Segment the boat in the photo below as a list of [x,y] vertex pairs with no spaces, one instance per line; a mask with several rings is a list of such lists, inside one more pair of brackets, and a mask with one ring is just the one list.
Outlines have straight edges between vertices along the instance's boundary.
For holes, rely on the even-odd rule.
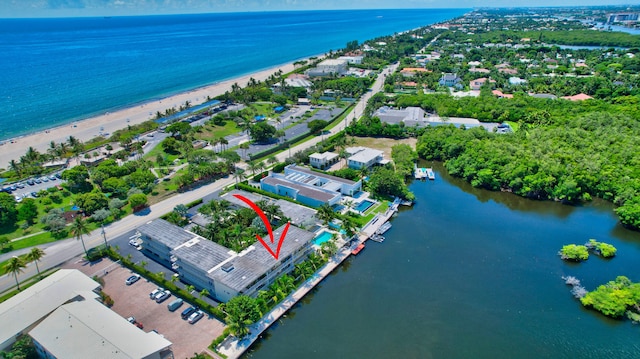
[[382,235],[378,234],[374,234],[370,239],[376,242],[380,243],[384,242],[384,238],[385,239]]
[[352,255],[356,255],[362,251],[363,248],[364,250],[365,245],[364,243],[360,243],[356,248],[351,251]]
[[382,235],[383,234],[391,228],[392,226],[390,222],[385,222],[376,232],[376,234]]
[[435,174],[432,168],[426,168],[426,174],[428,179],[431,180],[435,180]]

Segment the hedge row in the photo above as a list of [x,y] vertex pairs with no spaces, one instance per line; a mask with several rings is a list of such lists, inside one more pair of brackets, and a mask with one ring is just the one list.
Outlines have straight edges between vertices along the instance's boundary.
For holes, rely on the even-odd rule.
[[225,323],[225,314],[218,308],[196,297],[186,290],[178,287],[172,282],[165,279],[164,276],[160,277],[157,273],[153,273],[145,268],[133,263],[127,258],[122,256],[114,250],[110,250],[106,251],[100,251],[104,254],[107,254],[109,258],[115,261],[119,261],[126,267],[139,274],[159,286],[169,290],[177,296],[180,297],[186,301],[192,303],[199,308],[210,315]]

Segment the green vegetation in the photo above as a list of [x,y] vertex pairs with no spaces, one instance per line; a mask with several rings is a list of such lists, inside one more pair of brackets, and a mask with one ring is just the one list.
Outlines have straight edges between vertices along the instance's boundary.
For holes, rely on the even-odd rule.
[[379,167],[373,170],[366,185],[367,189],[376,197],[380,198],[397,197],[403,198],[408,200],[412,200],[416,197],[409,190],[404,181],[404,173],[397,173],[391,166],[387,165],[388,166]]
[[17,340],[11,347],[10,351],[0,351],[0,358],[9,359],[35,359],[39,358],[39,356],[34,345],[33,341],[29,335],[21,335]]
[[540,43],[564,45],[596,46],[603,47],[640,47],[640,36],[621,32],[609,32],[573,29],[569,31],[508,31],[494,30],[487,32],[481,32],[471,35],[460,32],[449,32],[445,35],[443,35],[443,39],[450,39],[459,43],[471,43],[475,44],[492,43],[502,43],[507,42],[520,43],[523,38],[533,39],[535,43]]
[[613,281],[611,281],[604,285],[599,286],[596,290],[589,292],[580,299],[582,304],[586,307],[591,307],[605,315],[615,318],[622,317],[625,313],[629,312],[631,318],[637,318],[638,312],[640,312],[640,283],[634,283],[624,276],[619,276]]
[[406,177],[410,177],[413,173],[414,167],[418,157],[417,153],[408,144],[404,144],[393,145],[391,154],[394,164],[396,172],[400,175]]
[[621,206],[615,210],[622,223],[633,228],[640,228],[640,192],[637,183],[640,154],[630,150],[640,145],[640,122],[623,115],[608,113],[593,113],[573,119],[556,119],[557,124],[531,127],[514,135],[496,135],[479,128],[463,131],[450,126],[441,126],[429,129],[418,139],[417,152],[423,158],[431,160],[443,160],[447,169],[452,175],[464,178],[475,186],[494,190],[505,189],[522,196],[539,199],[551,199],[571,203],[588,200],[594,195],[611,201]]
[[255,298],[242,295],[238,295],[224,304],[224,310],[227,314],[226,318],[226,322],[230,330],[231,334],[239,338],[245,337],[249,332],[249,326],[259,320],[261,316],[260,306]]
[[569,260],[578,262],[587,260],[589,257],[587,246],[571,244],[563,246],[559,253],[559,254],[563,260]]
[[617,249],[613,245],[601,242],[599,242],[594,239],[590,239],[585,245],[588,249],[593,251],[597,254],[605,258],[610,258],[616,256]]

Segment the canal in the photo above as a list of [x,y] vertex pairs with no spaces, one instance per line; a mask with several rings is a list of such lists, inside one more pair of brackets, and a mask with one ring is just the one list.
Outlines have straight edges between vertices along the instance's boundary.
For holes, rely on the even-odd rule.
[[[640,328],[627,321],[611,320],[594,311],[584,309],[560,278],[565,275],[575,275],[589,291],[621,274],[640,282],[640,234],[625,229],[619,225],[609,203],[597,201],[581,207],[566,206],[557,203],[527,200],[507,193],[493,192],[473,188],[463,181],[449,177],[439,165],[434,165],[437,180],[413,183],[410,187],[417,199],[415,206],[403,210],[392,220],[393,226],[382,245],[371,241],[358,257],[349,259],[263,336],[244,358],[515,358],[640,358]],[[592,255],[585,263],[571,264],[563,262],[557,254],[562,245],[572,243],[582,244],[591,238],[612,244],[618,248],[618,256],[608,261]]]

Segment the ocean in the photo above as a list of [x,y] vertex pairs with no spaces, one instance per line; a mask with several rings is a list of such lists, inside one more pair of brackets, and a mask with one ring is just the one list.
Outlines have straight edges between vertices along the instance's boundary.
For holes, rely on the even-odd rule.
[[459,16],[468,11],[463,9],[404,9],[400,10],[358,10],[267,12],[90,18],[0,19],[0,64],[2,71],[0,78],[0,140],[38,131],[193,89],[307,57],[343,48],[352,40],[363,41],[432,24]]

